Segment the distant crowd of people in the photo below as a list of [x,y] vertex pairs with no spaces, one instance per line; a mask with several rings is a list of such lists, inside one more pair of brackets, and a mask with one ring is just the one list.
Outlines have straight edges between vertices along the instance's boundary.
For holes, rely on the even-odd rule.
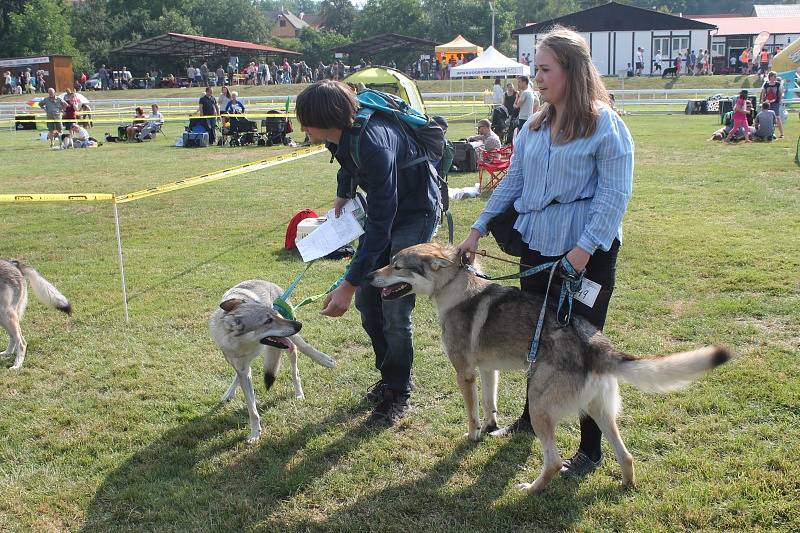
[[25,94],[42,93],[46,92],[46,79],[47,75],[44,69],[38,69],[34,72],[30,69],[32,68],[28,67],[19,71],[15,77],[10,70],[3,71],[3,82],[0,88],[0,94]]

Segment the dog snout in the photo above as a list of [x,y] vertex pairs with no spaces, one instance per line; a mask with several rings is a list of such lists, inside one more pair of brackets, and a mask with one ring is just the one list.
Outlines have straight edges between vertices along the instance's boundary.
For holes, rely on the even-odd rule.
[[295,334],[299,332],[302,328],[302,322],[296,321],[289,321],[291,326],[295,329]]
[[375,287],[381,287],[385,285],[385,280],[378,276],[381,270],[377,270],[370,273],[366,276],[366,281],[370,284]]

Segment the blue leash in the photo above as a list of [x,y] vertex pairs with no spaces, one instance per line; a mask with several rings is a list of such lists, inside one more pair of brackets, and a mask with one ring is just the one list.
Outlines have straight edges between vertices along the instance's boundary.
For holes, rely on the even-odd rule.
[[[546,270],[550,270],[544,298],[533,337],[530,346],[527,358],[528,364],[528,375],[532,374],[533,365],[536,361],[549,293],[553,278],[557,271],[563,279],[557,309],[556,320],[559,325],[563,327],[567,326],[571,320],[574,295],[580,290],[583,279],[583,272],[578,273],[567,259],[564,257],[558,261],[544,263],[515,274],[495,277],[487,276],[477,272],[471,265],[464,263],[462,258],[462,265],[468,270],[480,278],[493,281],[513,279],[530,277]],[[563,303],[567,302],[567,311],[564,321],[560,317]],[[491,257],[483,251],[479,255]]]

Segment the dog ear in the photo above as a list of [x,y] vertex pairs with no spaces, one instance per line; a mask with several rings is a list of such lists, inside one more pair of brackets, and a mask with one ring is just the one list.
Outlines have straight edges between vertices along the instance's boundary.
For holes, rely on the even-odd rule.
[[442,268],[444,268],[452,264],[450,260],[443,258],[438,258],[438,257],[431,260],[430,264],[431,270],[436,271]]
[[236,309],[240,305],[245,301],[241,299],[234,298],[223,301],[220,305],[220,308],[224,310],[227,313],[229,313]]

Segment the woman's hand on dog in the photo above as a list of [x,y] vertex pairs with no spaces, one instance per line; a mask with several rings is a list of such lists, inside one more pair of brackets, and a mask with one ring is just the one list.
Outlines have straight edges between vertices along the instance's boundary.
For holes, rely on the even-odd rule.
[[477,250],[477,244],[482,235],[478,230],[472,228],[467,236],[457,247],[459,254],[464,256],[468,263],[471,263],[474,257],[474,254]]

